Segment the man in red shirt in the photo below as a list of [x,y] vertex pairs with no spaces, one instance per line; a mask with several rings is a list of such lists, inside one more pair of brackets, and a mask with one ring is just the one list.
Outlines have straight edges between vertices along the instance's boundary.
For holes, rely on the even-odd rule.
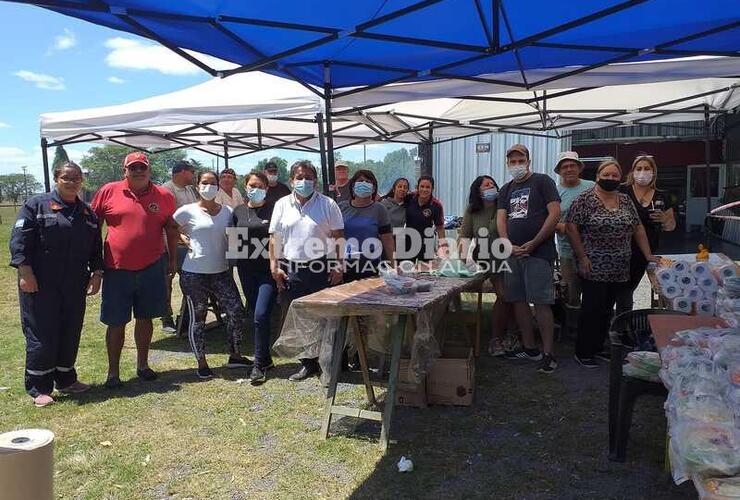
[[[148,353],[153,331],[152,318],[161,317],[166,310],[166,275],[174,273],[177,240],[180,236],[172,216],[175,210],[174,196],[166,189],[155,185],[150,181],[151,173],[148,157],[139,151],[127,154],[123,164],[124,180],[106,184],[96,193],[91,206],[100,219],[107,224],[107,234],[104,246],[104,273],[101,312],[101,322],[107,325],[106,341],[109,365],[106,388],[120,387],[119,363],[125,337],[125,325],[130,322],[132,309],[135,320],[134,334],[137,350],[137,376],[145,380],[153,380],[158,377],[148,364]],[[162,231],[166,231],[169,253],[165,253]]]

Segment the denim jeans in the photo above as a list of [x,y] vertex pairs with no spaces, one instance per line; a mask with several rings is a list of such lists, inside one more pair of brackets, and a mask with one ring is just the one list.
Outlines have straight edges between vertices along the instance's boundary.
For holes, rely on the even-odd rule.
[[276,301],[277,293],[276,285],[269,270],[250,269],[242,265],[238,265],[237,269],[240,280],[247,302],[247,307],[253,318],[254,325],[255,361],[256,365],[261,368],[268,366],[272,363],[270,351],[271,336],[270,325],[271,312]]

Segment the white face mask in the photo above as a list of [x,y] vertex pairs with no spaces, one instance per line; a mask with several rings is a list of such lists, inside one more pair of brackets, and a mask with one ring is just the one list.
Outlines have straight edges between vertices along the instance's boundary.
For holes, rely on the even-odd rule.
[[199,193],[202,198],[209,201],[214,199],[218,192],[218,186],[210,184],[199,184]]
[[512,176],[514,180],[519,180],[526,176],[528,169],[527,164],[518,165],[508,166],[508,173]]
[[633,177],[636,183],[641,186],[646,186],[650,184],[653,178],[653,173],[650,169],[637,172],[633,173]]

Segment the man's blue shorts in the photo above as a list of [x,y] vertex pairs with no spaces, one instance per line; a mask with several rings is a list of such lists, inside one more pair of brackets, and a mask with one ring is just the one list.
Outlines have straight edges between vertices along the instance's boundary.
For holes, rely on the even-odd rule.
[[109,326],[117,326],[127,324],[131,319],[132,309],[134,318],[139,319],[157,318],[164,315],[166,308],[166,263],[167,253],[146,268],[136,271],[117,269],[105,269],[102,288],[101,322]]

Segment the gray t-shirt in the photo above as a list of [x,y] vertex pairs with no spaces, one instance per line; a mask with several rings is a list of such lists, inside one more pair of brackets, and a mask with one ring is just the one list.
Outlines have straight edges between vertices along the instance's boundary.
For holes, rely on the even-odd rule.
[[[554,181],[547,175],[536,173],[532,173],[524,182],[517,182],[511,181],[502,187],[498,200],[498,209],[507,210],[507,231],[509,240],[515,245],[521,245],[533,239],[543,226],[548,214],[547,204],[554,201],[560,202],[560,198]],[[553,261],[557,255],[555,247],[554,237],[552,234],[529,255]]]
[[406,205],[405,201],[400,204],[396,202],[393,198],[384,198],[379,202],[387,209],[392,228],[404,227],[406,223]]
[[381,245],[377,248],[383,249],[380,240],[380,235],[390,233],[392,230],[388,213],[386,209],[382,204],[375,202],[365,207],[354,207],[350,201],[344,201],[338,204],[343,216],[345,237],[347,241],[347,258],[356,259],[360,257],[363,244],[366,240],[374,240],[365,245]]
[[171,179],[163,184],[163,187],[167,188],[175,197],[176,208],[198,201],[198,199],[193,186],[188,185],[184,187],[178,187]]

